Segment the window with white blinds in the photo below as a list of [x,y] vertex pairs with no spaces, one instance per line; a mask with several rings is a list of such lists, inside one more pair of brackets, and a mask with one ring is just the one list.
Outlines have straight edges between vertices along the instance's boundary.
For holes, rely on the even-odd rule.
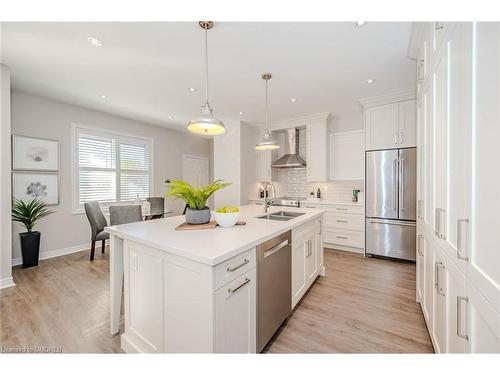
[[75,191],[75,209],[80,211],[83,207],[83,203],[96,200],[104,204],[109,203],[134,200],[138,197],[143,198],[150,196],[151,184],[151,160],[152,144],[151,140],[112,133],[101,132],[81,127],[76,127],[74,132],[75,136],[75,174],[76,178]]

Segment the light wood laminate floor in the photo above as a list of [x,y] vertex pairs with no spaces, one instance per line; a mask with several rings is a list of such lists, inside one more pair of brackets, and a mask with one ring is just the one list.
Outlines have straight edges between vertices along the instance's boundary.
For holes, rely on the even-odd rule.
[[[367,353],[377,352],[398,353],[431,353],[432,348],[419,306],[415,302],[415,266],[411,264],[364,258],[355,254],[325,250],[325,261],[327,273],[326,278],[319,278],[267,350],[271,353]],[[80,252],[74,254],[42,261],[38,267],[27,269],[15,269],[13,273],[16,287],[0,290],[0,349],[5,352],[13,348],[29,348],[44,347],[50,350],[66,352],[120,352],[119,336],[110,336],[109,331],[109,254],[97,254],[94,263],[88,261],[89,252]]]

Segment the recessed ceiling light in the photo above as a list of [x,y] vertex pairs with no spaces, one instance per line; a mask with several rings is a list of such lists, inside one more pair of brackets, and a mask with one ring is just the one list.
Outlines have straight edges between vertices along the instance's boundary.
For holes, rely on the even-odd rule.
[[172,119],[173,117],[174,116],[170,115],[169,114],[168,119]]
[[101,47],[103,44],[100,40],[94,37],[88,37],[87,39],[88,43],[95,47]]
[[376,80],[372,79],[369,79],[365,82],[370,83],[372,83]]
[[366,23],[365,21],[356,21],[354,25],[355,28],[359,28],[363,27]]
[[195,92],[196,90],[196,88],[190,87],[189,90],[191,92]]
[[107,97],[107,95],[100,95],[101,100],[102,99],[106,99]]
[[240,111],[239,114],[240,116],[244,114],[244,112]]
[[296,98],[290,98],[290,101],[295,103],[297,100]]

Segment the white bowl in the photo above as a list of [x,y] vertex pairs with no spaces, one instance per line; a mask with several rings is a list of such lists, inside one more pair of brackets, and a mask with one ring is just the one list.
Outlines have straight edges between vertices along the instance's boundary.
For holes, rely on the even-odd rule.
[[240,216],[240,212],[228,213],[218,213],[214,211],[213,214],[216,221],[218,225],[224,228],[234,227]]

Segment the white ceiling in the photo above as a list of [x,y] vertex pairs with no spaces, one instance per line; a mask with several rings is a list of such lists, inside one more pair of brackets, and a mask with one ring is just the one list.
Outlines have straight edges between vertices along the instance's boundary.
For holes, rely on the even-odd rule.
[[[406,57],[411,24],[390,22],[370,23],[359,29],[353,27],[354,23],[299,23],[224,22],[215,24],[209,35],[210,102],[216,116],[222,119],[240,119],[248,121],[262,121],[264,117],[264,82],[260,77],[262,72],[270,72],[274,75],[270,83],[270,120],[279,120],[330,111],[335,117],[360,112],[358,99],[409,89],[415,87],[414,61]],[[162,23],[4,23],[2,31],[2,62],[12,68],[13,87],[43,96],[164,126],[182,128],[187,120],[198,114],[204,99],[204,59],[203,30],[194,22],[166,22]],[[103,47],[93,47],[86,41],[90,35],[103,41]],[[368,78],[376,79],[372,85],[365,82]],[[189,86],[198,89],[193,93],[188,91]],[[296,104],[289,101],[292,97],[297,98]]]

